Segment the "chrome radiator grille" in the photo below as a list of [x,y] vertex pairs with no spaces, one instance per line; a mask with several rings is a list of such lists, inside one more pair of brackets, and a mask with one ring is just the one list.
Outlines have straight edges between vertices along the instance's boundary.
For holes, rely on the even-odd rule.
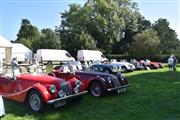
[[120,86],[120,83],[117,77],[116,76],[112,76],[111,79],[114,83],[115,85],[115,87]]
[[64,90],[62,91],[66,93],[66,95],[68,95],[72,94],[71,87],[69,83],[63,82],[60,86],[61,90]]

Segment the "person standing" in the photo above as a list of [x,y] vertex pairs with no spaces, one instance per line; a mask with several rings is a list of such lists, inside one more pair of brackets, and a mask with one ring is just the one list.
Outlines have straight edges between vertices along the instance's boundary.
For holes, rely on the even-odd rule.
[[16,76],[20,74],[18,60],[17,62],[17,58],[13,58],[12,62],[11,63],[13,76],[14,80],[16,80]]
[[176,67],[177,61],[176,57],[173,55],[172,54],[173,62],[173,71],[176,71]]
[[171,55],[168,59],[168,64],[169,70],[173,70],[173,63],[174,61],[172,56]]

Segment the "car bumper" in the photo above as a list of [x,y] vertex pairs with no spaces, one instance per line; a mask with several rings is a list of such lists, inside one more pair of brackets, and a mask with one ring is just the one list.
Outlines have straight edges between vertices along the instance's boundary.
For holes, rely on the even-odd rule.
[[111,91],[112,91],[120,89],[126,88],[130,85],[128,83],[127,85],[119,86],[114,88],[110,88],[106,90],[110,92]]
[[64,97],[63,98],[59,98],[47,101],[47,104],[52,104],[63,101],[63,102],[70,99],[75,98],[82,95],[87,93],[87,91],[85,91],[75,94]]

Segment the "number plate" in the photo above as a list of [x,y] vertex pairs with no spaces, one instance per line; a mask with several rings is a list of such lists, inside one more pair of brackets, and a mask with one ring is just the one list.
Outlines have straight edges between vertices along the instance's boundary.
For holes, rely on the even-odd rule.
[[54,103],[54,107],[56,107],[54,108],[62,106],[66,104],[66,100],[60,100],[62,101],[58,101]]

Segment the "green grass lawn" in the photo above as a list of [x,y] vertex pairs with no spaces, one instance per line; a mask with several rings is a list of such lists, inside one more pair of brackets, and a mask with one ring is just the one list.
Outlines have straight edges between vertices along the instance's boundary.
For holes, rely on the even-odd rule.
[[125,94],[112,95],[108,95],[101,98],[94,98],[89,95],[85,95],[84,99],[80,103],[76,104],[71,104],[65,107],[61,108],[54,109],[50,108],[45,112],[40,114],[31,112],[25,104],[13,102],[14,101],[5,100],[6,115],[3,120],[59,120],[180,120],[180,64],[176,72],[168,71],[167,68],[157,70],[143,71],[137,71],[125,74],[129,80],[130,86]]

